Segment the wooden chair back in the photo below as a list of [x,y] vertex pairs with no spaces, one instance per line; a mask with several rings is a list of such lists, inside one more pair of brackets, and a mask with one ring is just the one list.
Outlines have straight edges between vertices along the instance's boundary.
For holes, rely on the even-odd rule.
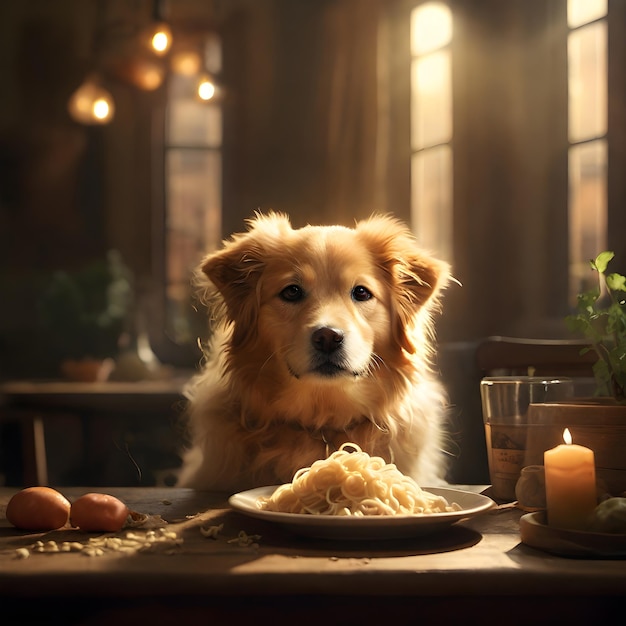
[[477,367],[483,376],[533,375],[540,376],[566,376],[584,378],[593,377],[593,365],[597,360],[597,355],[591,350],[583,351],[589,344],[587,340],[569,339],[539,339],[490,336],[478,343],[475,354]]

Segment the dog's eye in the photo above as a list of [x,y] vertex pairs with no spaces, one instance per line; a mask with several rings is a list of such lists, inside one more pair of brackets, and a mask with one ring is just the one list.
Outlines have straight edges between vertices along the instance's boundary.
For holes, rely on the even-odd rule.
[[366,301],[372,298],[373,294],[365,287],[361,285],[352,288],[352,298],[356,301]]
[[288,302],[295,302],[301,300],[304,296],[304,292],[302,288],[296,284],[292,284],[284,288],[280,293],[280,297],[284,300]]

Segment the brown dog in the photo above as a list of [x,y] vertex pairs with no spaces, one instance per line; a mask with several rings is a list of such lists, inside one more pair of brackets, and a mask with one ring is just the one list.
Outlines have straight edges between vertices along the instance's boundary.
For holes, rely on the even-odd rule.
[[354,442],[371,455],[381,456],[423,485],[441,484],[445,471],[442,449],[445,394],[430,365],[434,350],[431,314],[437,308],[440,290],[449,282],[449,266],[421,251],[407,227],[392,217],[376,216],[358,223],[354,229],[337,226],[309,226],[294,230],[285,215],[273,213],[250,220],[248,231],[233,236],[222,249],[204,258],[199,272],[201,292],[213,312],[215,324],[205,364],[188,388],[190,448],[185,454],[178,485],[231,491],[290,482],[296,470],[324,457],[344,442]]

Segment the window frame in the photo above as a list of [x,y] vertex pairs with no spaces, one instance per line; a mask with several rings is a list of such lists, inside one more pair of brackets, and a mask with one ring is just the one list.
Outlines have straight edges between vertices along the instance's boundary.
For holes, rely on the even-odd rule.
[[[189,297],[186,322],[190,328],[187,340],[178,339],[172,329],[168,291],[170,285],[168,271],[168,230],[169,188],[168,153],[179,151],[201,152],[219,155],[219,224],[215,229],[210,242],[207,238],[206,244],[198,254],[198,264],[203,255],[215,248],[222,239],[223,201],[224,191],[223,187],[224,117],[223,104],[219,99],[207,105],[221,108],[220,143],[169,140],[168,131],[168,115],[170,70],[164,84],[160,106],[153,108],[152,124],[153,147],[152,158],[152,180],[153,214],[152,233],[154,242],[152,260],[153,286],[146,291],[150,294],[141,305],[143,311],[150,310],[147,322],[152,350],[161,362],[184,370],[197,368],[203,354],[198,343],[206,341],[209,331],[206,308],[197,300],[192,284],[196,263],[189,268]],[[215,28],[206,28],[206,38],[217,36]],[[220,74],[216,71],[212,74],[219,83]]]

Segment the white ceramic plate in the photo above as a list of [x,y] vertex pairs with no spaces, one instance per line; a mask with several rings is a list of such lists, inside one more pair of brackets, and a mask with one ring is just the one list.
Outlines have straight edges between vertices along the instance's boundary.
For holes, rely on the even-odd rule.
[[284,513],[267,511],[258,508],[257,501],[259,497],[270,496],[277,486],[266,486],[234,494],[229,499],[229,503],[235,510],[252,517],[279,524],[298,534],[321,538],[362,540],[367,539],[397,539],[420,536],[443,529],[459,521],[484,512],[495,506],[495,502],[485,495],[448,488],[435,488],[425,487],[424,490],[436,495],[444,497],[449,503],[456,502],[462,509],[458,511],[417,515],[375,516],[351,517]]

